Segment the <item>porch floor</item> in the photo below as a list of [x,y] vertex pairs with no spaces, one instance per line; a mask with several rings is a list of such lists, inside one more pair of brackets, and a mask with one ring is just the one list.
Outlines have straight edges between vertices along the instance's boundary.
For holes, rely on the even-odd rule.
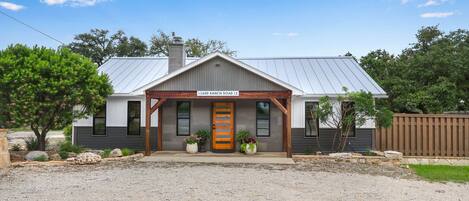
[[287,158],[285,152],[259,152],[254,155],[246,155],[238,152],[232,153],[216,153],[210,152],[191,154],[187,153],[183,151],[159,151],[153,153],[149,156],[143,158],[139,161],[146,162],[177,162],[200,163],[213,163],[222,164],[227,163],[250,164],[295,164],[291,158]]

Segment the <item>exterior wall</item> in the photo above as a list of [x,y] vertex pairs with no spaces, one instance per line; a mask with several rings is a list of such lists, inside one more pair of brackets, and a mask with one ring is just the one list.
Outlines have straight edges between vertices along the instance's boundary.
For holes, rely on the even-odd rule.
[[[163,104],[163,150],[185,150],[184,139],[188,136],[176,136],[176,104],[177,100],[171,100],[173,101],[168,101]],[[281,111],[278,110],[275,105],[271,103],[271,137],[259,137],[259,151],[282,151],[282,116]],[[239,100],[241,101],[235,101],[235,133],[242,129],[249,130],[253,136],[256,134],[256,110],[255,101]],[[191,120],[190,127],[191,133],[195,133],[198,129],[211,129],[211,101],[207,100],[196,100],[191,102]],[[239,145],[236,143],[237,149],[235,150],[239,150]]]
[[[319,129],[319,137],[305,137],[304,134],[305,131],[304,128],[292,128],[292,143],[293,153],[300,153],[320,151],[327,152],[331,150],[331,148],[335,131],[334,129]],[[374,129],[356,129],[356,136],[348,138],[348,143],[344,151],[359,152],[364,152],[372,149],[372,143],[373,133]],[[317,145],[319,141],[319,146]]]
[[[106,136],[92,136],[93,128],[92,126],[90,127],[74,127],[74,142],[79,145],[84,146],[88,148],[99,149],[112,148],[122,148],[126,147],[138,150],[144,150],[144,144],[145,128],[141,127],[140,131],[140,135],[136,136],[127,136],[127,127],[106,127]],[[150,138],[152,146],[152,150],[156,150],[157,140],[157,128],[152,126]]]
[[251,91],[282,91],[286,89],[266,79],[261,77],[222,58],[216,57],[189,70],[152,88],[151,90],[161,90],[165,91],[172,90],[182,91],[209,90],[228,90]]

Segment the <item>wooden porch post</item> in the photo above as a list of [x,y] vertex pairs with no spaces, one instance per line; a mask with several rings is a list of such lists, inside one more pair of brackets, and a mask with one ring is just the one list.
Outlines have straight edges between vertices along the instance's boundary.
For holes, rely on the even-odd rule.
[[151,154],[150,136],[151,120],[151,98],[147,93],[146,96],[146,105],[145,109],[146,113],[146,116],[145,121],[146,119],[145,128],[145,156],[150,156]]
[[287,113],[286,116],[286,126],[287,132],[286,130],[287,152],[287,156],[288,158],[292,158],[292,148],[291,131],[291,91],[286,100]]
[[162,107],[159,107],[158,110],[158,126],[157,137],[158,135],[157,142],[157,151],[162,151],[163,142],[163,112]]

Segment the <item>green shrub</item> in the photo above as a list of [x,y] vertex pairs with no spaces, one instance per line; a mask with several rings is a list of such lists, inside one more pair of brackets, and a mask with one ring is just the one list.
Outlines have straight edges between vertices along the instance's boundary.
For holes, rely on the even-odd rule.
[[60,145],[59,151],[73,152],[77,154],[78,154],[83,152],[84,148],[80,146],[74,145],[70,142],[65,142]]
[[101,155],[102,158],[108,158],[110,155],[112,150],[110,149],[104,149],[102,154]]
[[39,156],[33,159],[35,161],[43,161],[41,162],[47,161],[47,160],[46,156],[42,155],[40,156]]
[[72,126],[70,125],[66,126],[63,130],[63,133],[65,137],[65,141],[67,142],[70,142],[71,143],[72,130]]
[[249,138],[251,135],[249,131],[247,130],[241,130],[237,132],[236,136],[236,140],[240,143],[241,143],[241,144],[246,142],[247,138]]
[[27,137],[29,138],[25,139],[26,147],[28,151],[30,151],[37,150],[38,148],[38,141],[36,137]]
[[59,151],[58,154],[60,155],[61,159],[65,159],[69,158],[69,152],[65,151]]
[[126,148],[125,149],[124,147],[121,151],[123,156],[127,156],[132,155],[136,152],[132,149]]
[[13,145],[11,150],[14,151],[20,151],[21,149],[20,145],[19,144],[15,144]]

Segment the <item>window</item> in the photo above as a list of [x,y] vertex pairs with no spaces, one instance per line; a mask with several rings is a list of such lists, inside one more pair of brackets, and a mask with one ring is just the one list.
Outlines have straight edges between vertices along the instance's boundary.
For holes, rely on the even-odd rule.
[[128,104],[128,112],[127,131],[127,135],[140,135],[141,112],[141,105],[140,101],[129,101]]
[[256,136],[261,137],[266,137],[270,136],[270,102],[256,102]]
[[93,117],[93,135],[98,136],[105,136],[106,134],[106,104],[102,105]]
[[318,102],[306,102],[305,105],[305,137],[316,137],[318,136],[319,126],[319,120],[316,116],[315,112],[317,111],[318,107]]
[[[341,107],[342,111],[341,112],[345,119],[352,118],[351,123],[350,129],[347,134],[349,138],[350,137],[355,137],[355,116],[354,103],[352,102],[342,102]],[[344,125],[342,127],[344,130],[347,125],[345,125],[347,121],[343,122]],[[344,132],[346,132],[345,130]]]
[[190,102],[186,101],[180,101],[182,102],[177,102],[177,135],[180,136],[189,136],[190,134]]

